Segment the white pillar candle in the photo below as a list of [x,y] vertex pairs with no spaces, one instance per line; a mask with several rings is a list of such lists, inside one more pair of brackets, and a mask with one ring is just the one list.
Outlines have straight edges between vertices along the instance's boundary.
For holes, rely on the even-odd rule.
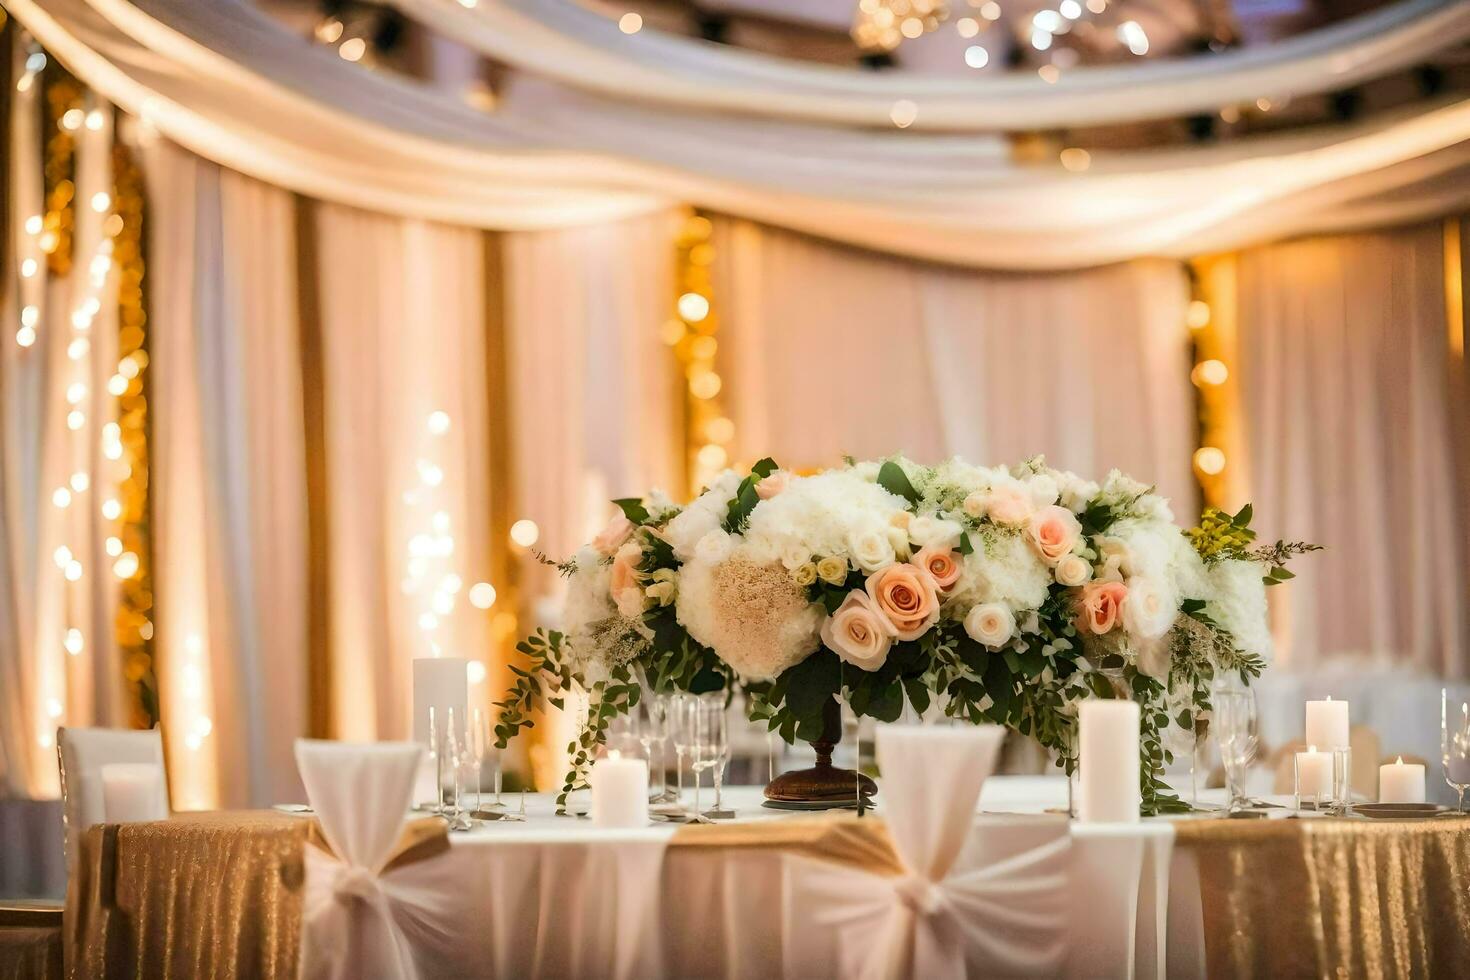
[[462,738],[465,728],[468,697],[468,662],[465,658],[442,657],[438,658],[416,658],[413,662],[413,726],[414,740],[427,746],[429,742],[429,725],[428,708],[433,707],[438,737],[442,742],[448,722],[449,711],[453,709],[455,722]]
[[108,823],[142,822],[166,819],[168,815],[162,767],[155,763],[114,763],[102,765],[99,769],[102,786],[104,821]]
[[594,762],[588,776],[591,798],[591,818],[594,826],[601,828],[638,828],[649,824],[648,802],[649,769],[645,760],[623,757],[614,752]]
[[1138,822],[1141,803],[1140,740],[1140,707],[1133,700],[1084,700],[1079,709],[1080,795],[1077,815],[1082,822]]
[[1318,751],[1316,746],[1309,746],[1308,751],[1296,753],[1297,781],[1297,792],[1303,800],[1329,801],[1333,795],[1333,753],[1329,751]]
[[1329,696],[1324,700],[1308,700],[1305,706],[1305,740],[1307,744],[1329,752],[1334,749],[1350,749],[1349,703],[1345,701],[1335,701]]
[[1405,763],[1400,755],[1395,763],[1380,766],[1380,776],[1378,800],[1383,803],[1424,803],[1426,799],[1426,767],[1422,764]]

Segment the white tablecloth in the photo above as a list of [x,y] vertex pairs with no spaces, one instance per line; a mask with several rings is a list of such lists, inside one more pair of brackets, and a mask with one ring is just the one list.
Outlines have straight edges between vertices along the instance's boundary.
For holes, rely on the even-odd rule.
[[[760,847],[666,847],[678,828],[670,823],[632,831],[598,831],[587,820],[554,816],[551,796],[530,794],[525,823],[494,822],[454,835],[437,884],[454,898],[410,937],[427,976],[475,974],[526,977],[781,977],[782,945],[802,938],[786,936],[780,852]],[[1197,877],[1190,888],[1190,868],[1174,859],[1171,821],[1151,820],[1133,825],[1072,825],[1075,907],[1071,919],[1070,975],[1082,977],[1154,977],[1203,974]],[[976,822],[975,834],[1020,832],[1036,818],[1007,818],[997,813],[1030,814],[1066,807],[1066,782],[1058,777],[995,777],[986,782],[979,809],[992,813]],[[781,820],[789,814],[760,807],[759,787],[727,789],[726,802],[742,820]],[[514,809],[521,797],[507,793],[503,801]]]

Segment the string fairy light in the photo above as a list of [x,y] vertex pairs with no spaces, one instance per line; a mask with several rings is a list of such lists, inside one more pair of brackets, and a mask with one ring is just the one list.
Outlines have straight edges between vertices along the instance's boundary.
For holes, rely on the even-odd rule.
[[447,412],[436,410],[425,416],[424,429],[428,437],[423,454],[415,462],[413,469],[416,481],[403,495],[409,533],[400,590],[409,602],[408,619],[416,627],[420,640],[414,656],[441,656],[446,654],[446,638],[463,589],[463,579],[457,567],[456,546],[452,517],[443,502],[445,474],[438,460],[438,448],[452,427],[452,420]]
[[685,378],[686,457],[691,491],[707,485],[730,461],[729,448],[735,436],[735,425],[723,412],[718,397],[724,384],[716,369],[719,318],[714,303],[712,270],[715,254],[712,224],[707,216],[692,212],[686,216],[676,242],[676,282],[675,315],[666,326],[664,338],[672,346]]
[[1185,309],[1184,324],[1189,334],[1194,363],[1190,376],[1197,398],[1198,438],[1192,461],[1204,505],[1230,510],[1240,507],[1244,486],[1237,391],[1230,365],[1234,357],[1234,257],[1228,255],[1198,259],[1190,265],[1192,296]]

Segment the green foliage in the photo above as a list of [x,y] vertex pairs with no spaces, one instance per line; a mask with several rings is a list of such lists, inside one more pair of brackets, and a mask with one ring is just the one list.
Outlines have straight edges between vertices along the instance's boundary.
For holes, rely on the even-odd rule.
[[729,505],[723,527],[729,533],[742,533],[748,524],[750,515],[760,500],[755,488],[756,484],[779,468],[773,459],[767,457],[757,462],[752,468],[750,474],[743,479]]
[[651,516],[640,498],[621,498],[613,500],[613,504],[620,508],[627,519],[636,525],[643,525],[648,523]]
[[539,630],[515,647],[530,662],[524,667],[512,663],[509,669],[517,679],[503,700],[494,704],[499,710],[495,731],[497,748],[505,749],[512,738],[524,729],[534,727],[533,711],[543,698],[559,708],[563,706],[561,695],[573,682],[572,672],[562,653],[563,634],[555,631]]
[[891,459],[882,463],[877,476],[877,484],[894,495],[907,499],[910,505],[916,506],[919,502],[920,496],[918,492],[913,486],[903,468],[896,462]]
[[1205,507],[1199,526],[1184,532],[1207,565],[1228,559],[1254,561],[1268,566],[1262,581],[1268,586],[1277,585],[1296,576],[1284,566],[1294,557],[1321,549],[1320,545],[1280,540],[1265,546],[1252,547],[1258,535],[1249,526],[1253,516],[1253,506],[1247,503],[1234,516],[1215,507]]
[[586,780],[598,746],[603,740],[612,719],[635,708],[639,702],[640,688],[633,680],[628,665],[620,665],[612,670],[609,680],[596,682],[588,693],[588,716],[576,739],[569,743],[567,751],[572,762],[557,800],[558,813],[565,813],[567,798],[570,793],[587,788]]

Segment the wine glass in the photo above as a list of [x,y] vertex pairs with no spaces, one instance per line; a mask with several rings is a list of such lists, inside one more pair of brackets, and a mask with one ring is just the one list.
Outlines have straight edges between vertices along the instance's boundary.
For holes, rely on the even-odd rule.
[[1465,812],[1465,791],[1470,788],[1470,703],[1462,703],[1457,712],[1450,709],[1447,689],[1442,688],[1441,709],[1441,736],[1442,758],[1446,783],[1457,792],[1457,811]]
[[698,698],[689,694],[677,694],[671,699],[668,716],[669,728],[675,749],[677,786],[676,802],[680,815],[687,813],[683,807],[683,777],[685,757],[691,755],[697,738],[697,712]]
[[666,759],[666,749],[669,736],[668,717],[669,695],[651,693],[642,700],[644,715],[639,737],[645,753],[645,757],[652,761],[654,746],[658,747],[658,763],[657,790],[650,794],[650,803],[673,803],[675,799],[668,786]]
[[452,831],[470,830],[472,824],[464,806],[465,787],[470,767],[470,756],[464,732],[456,726],[454,709],[450,707],[447,711],[447,725],[441,757],[449,775],[448,784],[445,788],[448,798],[444,805],[444,815]]
[[701,696],[701,710],[706,712],[707,734],[701,741],[711,752],[712,758],[708,765],[713,777],[715,796],[712,810],[702,812],[704,816],[714,819],[727,819],[735,817],[733,811],[724,809],[722,801],[722,790],[724,773],[731,754],[728,727],[728,713],[724,691],[706,693]]
[[692,731],[692,739],[690,743],[691,765],[695,782],[694,808],[687,822],[701,824],[713,823],[712,819],[702,812],[701,799],[701,778],[704,771],[711,769],[718,763],[723,750],[720,735],[723,704],[718,709],[704,698],[694,697],[686,708]]
[[1215,731],[1225,773],[1229,798],[1228,809],[1233,812],[1253,806],[1253,801],[1246,795],[1246,780],[1250,765],[1256,755],[1259,744],[1258,715],[1254,693],[1248,688],[1218,691],[1214,693],[1212,727]]

